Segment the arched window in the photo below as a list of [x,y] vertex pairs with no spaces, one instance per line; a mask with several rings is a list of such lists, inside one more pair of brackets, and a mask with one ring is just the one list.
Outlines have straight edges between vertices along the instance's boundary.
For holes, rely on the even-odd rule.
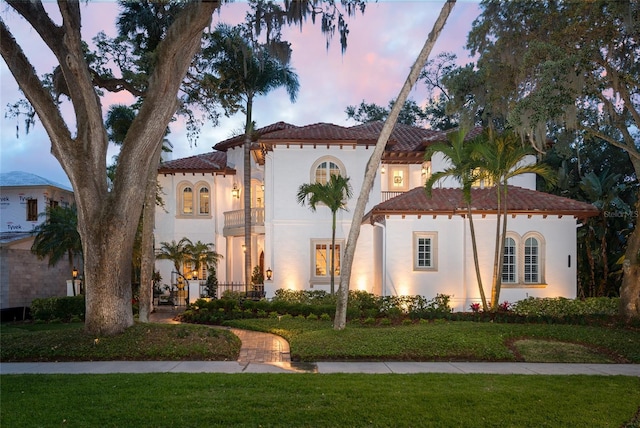
[[511,237],[506,237],[505,242],[503,259],[502,274],[502,283],[517,283],[517,267],[516,254],[517,248],[515,239]]
[[540,252],[539,243],[537,239],[533,237],[529,237],[525,240],[524,249],[524,283],[540,283]]
[[185,187],[182,191],[182,215],[193,215],[193,191],[191,187]]
[[206,215],[210,213],[210,204],[209,189],[205,187],[203,187],[199,189],[199,214],[202,215]]
[[346,176],[346,172],[343,164],[336,158],[327,156],[320,159],[313,164],[311,171],[311,182],[324,184],[328,182],[331,175],[335,175]]

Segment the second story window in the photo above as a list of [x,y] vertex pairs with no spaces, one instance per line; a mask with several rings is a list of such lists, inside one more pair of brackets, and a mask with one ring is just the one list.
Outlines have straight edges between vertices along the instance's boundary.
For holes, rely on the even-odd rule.
[[37,221],[38,219],[38,208],[37,199],[28,199],[27,202],[27,221]]
[[203,187],[199,189],[199,214],[203,215],[205,214],[209,214],[210,212],[210,206],[209,189],[205,187]]
[[324,161],[319,164],[316,169],[315,174],[315,182],[319,183],[324,184],[328,182],[331,175],[342,175],[339,166],[335,163],[331,161]]
[[182,192],[182,215],[193,215],[193,191],[191,187],[185,187]]

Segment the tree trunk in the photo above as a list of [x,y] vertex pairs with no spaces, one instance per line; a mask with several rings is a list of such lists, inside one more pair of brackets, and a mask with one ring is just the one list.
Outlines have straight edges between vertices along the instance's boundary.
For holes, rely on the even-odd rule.
[[245,129],[245,139],[243,149],[243,162],[244,166],[243,183],[244,219],[244,239],[245,243],[244,262],[245,284],[250,284],[251,280],[252,266],[251,253],[252,251],[251,240],[251,153],[252,131],[253,133],[252,120],[252,98],[249,97],[247,103],[247,109]]
[[336,224],[336,214],[335,210],[332,214],[332,236],[330,256],[331,257],[330,266],[331,271],[330,274],[330,291],[331,295],[335,295],[335,246]]
[[474,262],[475,271],[480,294],[484,313],[488,311],[488,307],[487,303],[480,270],[479,265],[478,252],[477,248],[477,244],[474,225],[472,215],[471,205],[467,204],[468,213],[470,229]]
[[[153,277],[155,266],[154,235],[156,201],[157,189],[157,168],[153,168],[150,173],[147,182],[145,201],[143,210],[142,229],[141,273],[139,299],[139,321],[145,323],[149,322],[149,317],[152,311],[153,293]],[[162,148],[161,144],[154,155],[155,165],[159,164]]]
[[[628,320],[640,318],[640,267],[639,263],[640,253],[640,216],[638,215],[640,211],[640,195],[639,193],[635,207],[635,215],[636,221],[634,230],[628,239],[623,266],[623,278],[620,293],[620,304],[619,311],[621,316]],[[633,166],[640,165],[640,161],[636,161]],[[640,168],[636,168],[636,174],[638,174]]]
[[367,164],[362,187],[356,204],[347,242],[345,248],[344,258],[341,263],[341,273],[336,312],[334,323],[334,329],[341,330],[345,328],[351,271],[361,224],[364,213],[377,171],[386,145],[396,123],[399,114],[412,88],[415,84],[425,63],[443,28],[449,15],[455,4],[455,0],[447,0],[442,9],[421,51],[408,76],[390,113],[385,122],[372,154]]
[[500,290],[499,291],[498,278],[498,273],[499,271],[498,266],[500,262],[499,258],[500,252],[500,244],[501,222],[502,218],[501,217],[502,210],[501,209],[501,201],[500,184],[496,183],[497,200],[496,223],[496,235],[494,253],[494,260],[491,295],[491,309],[496,312],[498,303]]

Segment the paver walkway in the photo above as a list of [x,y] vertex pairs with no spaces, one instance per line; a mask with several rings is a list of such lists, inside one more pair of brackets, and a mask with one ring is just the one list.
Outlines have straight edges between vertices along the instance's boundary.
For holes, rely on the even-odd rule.
[[[273,334],[230,328],[228,329],[240,339],[242,343],[238,360],[239,363],[290,363],[290,350],[288,342],[281,337]],[[181,310],[170,307],[159,307],[150,317],[150,322],[163,323],[180,323],[175,319],[181,312]]]

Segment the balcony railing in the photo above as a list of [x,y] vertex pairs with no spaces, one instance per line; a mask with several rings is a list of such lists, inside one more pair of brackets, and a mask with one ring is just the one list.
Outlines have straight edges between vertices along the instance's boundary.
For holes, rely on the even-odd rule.
[[401,195],[406,192],[400,191],[382,191],[381,194],[381,202],[384,202],[397,196]]
[[[224,227],[223,232],[224,236],[238,236],[244,234],[244,210],[239,210],[229,211],[224,213]],[[264,232],[264,208],[251,208],[251,227],[254,232]]]

